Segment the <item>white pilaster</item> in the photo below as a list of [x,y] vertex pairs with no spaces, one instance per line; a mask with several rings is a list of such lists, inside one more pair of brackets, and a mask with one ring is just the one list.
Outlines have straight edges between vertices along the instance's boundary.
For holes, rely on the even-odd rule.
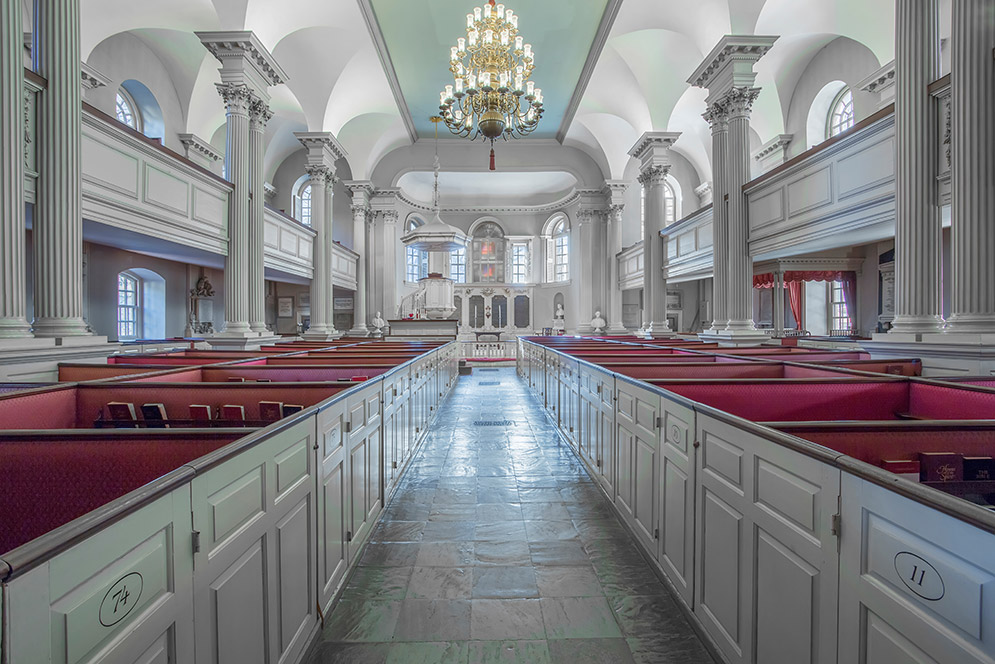
[[299,132],[294,134],[307,150],[307,170],[312,188],[311,224],[315,234],[313,257],[313,274],[311,284],[311,325],[304,337],[310,340],[327,340],[341,336],[334,326],[334,320],[332,266],[334,247],[333,237],[332,190],[335,181],[335,162],[347,154],[330,132]]
[[666,250],[664,241],[659,234],[665,224],[665,179],[671,167],[669,148],[681,135],[677,132],[645,132],[629,152],[629,156],[640,160],[639,181],[645,190],[645,216],[643,246],[644,264],[643,309],[643,333],[650,337],[662,337],[673,336],[666,317],[666,282],[663,270]]
[[713,216],[713,278],[711,327],[704,331],[708,334],[716,334],[725,328],[729,320],[727,304],[728,258],[728,208],[726,198],[727,188],[728,132],[728,114],[725,102],[721,99],[711,103],[703,116],[710,125],[712,140],[713,189],[712,194]]
[[608,286],[607,309],[604,313],[608,323],[607,335],[624,335],[628,333],[622,322],[622,296],[618,276],[618,260],[617,255],[621,250],[621,236],[624,207],[624,194],[629,184],[623,181],[607,181],[604,192],[608,202],[606,214],[606,224],[605,263],[608,274]]
[[24,108],[23,33],[20,3],[4,2],[0,8],[0,48],[2,52],[0,59],[0,143],[2,149],[0,156],[0,340],[32,338],[30,326],[26,318],[24,152],[25,137]]
[[353,196],[351,210],[353,215],[354,251],[359,255],[357,267],[357,286],[354,307],[354,327],[348,332],[349,336],[366,337],[369,331],[367,325],[367,271],[366,240],[370,209],[370,198],[374,191],[371,181],[352,181],[345,184]]
[[935,198],[935,182],[933,168],[937,146],[934,134],[933,102],[927,86],[938,77],[940,64],[937,0],[896,0],[896,142],[895,317],[889,334],[908,335],[937,332],[942,328],[940,283],[941,221]]
[[79,0],[36,0],[33,54],[35,70],[48,80],[47,88],[38,96],[37,139],[38,186],[33,220],[34,268],[34,334],[40,337],[69,337],[91,335],[83,319],[81,159],[81,92]]
[[992,223],[995,215],[995,90],[995,60],[992,56],[992,47],[995,42],[995,22],[992,15],[992,3],[987,0],[953,0],[951,47],[951,178],[952,300],[947,332],[995,335],[995,228]]
[[249,253],[250,257],[248,277],[249,283],[249,323],[252,331],[261,334],[267,333],[265,309],[265,279],[264,264],[265,258],[264,235],[265,231],[264,214],[265,201],[264,176],[265,128],[273,113],[262,99],[254,99],[249,110],[250,192],[249,209]]
[[578,334],[590,334],[594,331],[591,322],[595,310],[594,298],[598,296],[595,286],[595,263],[600,257],[595,255],[595,245],[594,238],[597,231],[597,211],[589,207],[580,207],[576,214],[576,225],[572,230],[574,245],[571,249],[573,262],[577,269],[573,270],[572,279],[575,288],[577,309],[576,330]]

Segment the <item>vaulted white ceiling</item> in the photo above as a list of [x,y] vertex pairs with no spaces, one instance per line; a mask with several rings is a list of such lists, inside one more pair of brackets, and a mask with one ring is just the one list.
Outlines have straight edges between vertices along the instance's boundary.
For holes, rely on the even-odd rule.
[[[894,58],[894,0],[623,0],[603,43],[594,38],[593,49],[598,54],[573,118],[566,126],[564,144],[581,149],[601,168],[606,179],[621,178],[629,165],[628,150],[645,130],[682,131],[674,149],[688,159],[702,181],[710,180],[710,132],[702,117],[705,92],[688,86],[686,79],[724,33],[779,35],[777,43],[757,65],[758,84],[764,89],[754,109],[753,127],[760,142],[784,132],[792,96],[810,61],[824,46],[843,36],[881,65]],[[184,130],[211,140],[224,124],[224,109],[213,84],[219,80],[217,63],[192,33],[207,30],[253,30],[289,76],[287,83],[271,90],[276,117],[269,126],[266,171],[269,178],[286,158],[301,149],[292,132],[304,130],[333,132],[348,152],[352,178],[370,178],[380,159],[412,141],[385,63],[391,59],[376,46],[383,43],[364,18],[362,0],[170,0],[155,2],[127,0],[82,0],[81,57],[85,62],[101,43],[125,32],[142,41],[160,60],[170,76],[183,113]],[[426,55],[414,63],[419,81],[444,80],[448,74],[448,50],[435,54],[439,38],[425,40]],[[592,45],[589,33],[582,50],[539,52],[544,61],[586,58]],[[413,16],[424,16],[431,3],[438,10],[439,0],[413,0],[389,6]],[[444,8],[459,19],[480,2],[449,0]],[[557,95],[581,92],[572,82]]]

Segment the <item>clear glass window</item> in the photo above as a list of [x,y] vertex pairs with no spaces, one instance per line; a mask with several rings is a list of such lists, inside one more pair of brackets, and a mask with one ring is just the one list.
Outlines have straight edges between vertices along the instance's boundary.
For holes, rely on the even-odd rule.
[[512,246],[512,283],[521,284],[528,282],[529,249],[527,243],[514,243]]
[[428,267],[428,257],[427,252],[421,251],[410,246],[406,248],[406,281],[415,282],[422,278],[427,277]]
[[134,129],[138,129],[136,116],[133,103],[119,90],[116,97],[116,116],[119,121],[128,126]]
[[301,189],[300,198],[300,208],[299,219],[303,225],[311,226],[311,213],[312,191],[312,186],[308,184]]
[[848,305],[846,301],[844,287],[842,282],[837,281],[830,284],[830,304],[831,330],[850,330],[851,326]]
[[457,283],[466,283],[466,248],[455,250],[450,252],[450,278]]
[[835,99],[831,108],[828,126],[828,137],[833,137],[854,125],[855,119],[854,113],[852,91],[848,88],[844,88]]
[[126,273],[119,273],[118,278],[118,291],[117,326],[119,339],[135,339],[138,335],[139,289],[139,280],[133,276]]

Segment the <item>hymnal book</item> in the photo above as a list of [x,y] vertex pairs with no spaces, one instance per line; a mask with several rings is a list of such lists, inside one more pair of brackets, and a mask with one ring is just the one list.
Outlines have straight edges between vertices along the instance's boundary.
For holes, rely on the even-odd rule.
[[921,468],[920,473],[921,482],[947,482],[963,480],[964,470],[962,455],[951,452],[919,452]]
[[227,404],[221,406],[221,419],[244,421],[245,417],[243,405],[237,405]]
[[208,421],[212,420],[212,409],[210,405],[193,404],[189,406],[191,420],[198,421]]
[[289,404],[284,404],[282,407],[282,413],[284,417],[288,416],[292,414],[297,413],[303,410],[304,406],[303,405]]
[[137,424],[129,426],[128,422],[137,422],[137,417],[135,408],[133,403],[119,402],[109,402],[107,405],[110,419],[117,422],[116,426],[122,427],[137,426]]
[[242,377],[229,376],[227,379],[228,382],[243,382],[246,380]]
[[277,421],[283,417],[283,408],[284,406],[282,402],[266,401],[260,401],[259,404],[260,419],[264,421],[271,422]]
[[982,456],[971,457],[965,456],[963,459],[963,479],[966,481],[986,481],[995,480],[995,461],[992,457]]
[[920,482],[921,468],[921,463],[917,460],[882,460],[881,463],[882,468],[902,477],[916,482]]
[[151,428],[168,428],[168,424],[163,421],[168,419],[164,404],[160,403],[148,403],[141,406],[142,414],[147,426]]
[[260,378],[255,382],[271,382],[271,379],[267,378]]
[[352,376],[350,379],[351,381],[356,382],[366,381],[368,380],[368,376],[358,375],[356,376]]

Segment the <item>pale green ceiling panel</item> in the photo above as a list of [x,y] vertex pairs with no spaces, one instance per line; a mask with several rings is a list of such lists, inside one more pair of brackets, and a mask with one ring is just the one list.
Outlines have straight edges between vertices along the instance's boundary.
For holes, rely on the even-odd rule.
[[[428,118],[438,113],[439,93],[445,85],[453,82],[449,69],[450,47],[466,34],[466,14],[484,3],[456,0],[370,0],[372,5],[405,99],[419,136],[434,136],[434,128]],[[608,0],[523,0],[504,4],[519,16],[519,32],[534,48],[537,66],[532,78],[543,91],[545,112],[540,125],[532,137],[551,138],[556,135],[580,77]]]

